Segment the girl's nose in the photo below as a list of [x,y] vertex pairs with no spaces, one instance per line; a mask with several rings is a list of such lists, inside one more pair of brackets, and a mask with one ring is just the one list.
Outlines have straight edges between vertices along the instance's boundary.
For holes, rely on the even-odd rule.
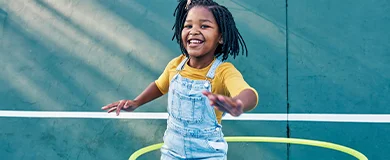
[[190,31],[189,35],[196,35],[200,34],[199,31]]

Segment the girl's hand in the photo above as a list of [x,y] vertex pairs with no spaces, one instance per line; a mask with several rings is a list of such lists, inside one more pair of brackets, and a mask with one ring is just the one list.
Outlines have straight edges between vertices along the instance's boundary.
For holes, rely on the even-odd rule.
[[238,99],[235,99],[228,97],[225,96],[214,94],[213,93],[206,91],[201,92],[206,96],[207,96],[210,101],[210,105],[221,111],[226,112],[236,117],[241,115],[243,112],[244,105],[243,105],[242,101]]
[[138,106],[136,102],[132,100],[122,100],[115,102],[102,107],[101,109],[103,110],[107,110],[108,113],[112,112],[116,110],[116,115],[118,116],[121,110],[124,110],[130,112],[134,111]]

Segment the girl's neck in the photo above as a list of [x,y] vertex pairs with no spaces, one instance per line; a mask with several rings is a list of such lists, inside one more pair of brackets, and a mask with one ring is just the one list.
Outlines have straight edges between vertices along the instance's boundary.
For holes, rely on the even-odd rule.
[[214,55],[210,56],[206,56],[198,57],[190,57],[189,62],[188,60],[188,65],[193,68],[200,69],[204,68],[210,65],[210,64],[214,59]]

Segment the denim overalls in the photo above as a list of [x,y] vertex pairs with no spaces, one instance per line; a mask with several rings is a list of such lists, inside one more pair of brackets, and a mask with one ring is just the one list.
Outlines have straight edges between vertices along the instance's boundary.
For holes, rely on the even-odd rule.
[[164,144],[161,149],[161,160],[199,159],[216,160],[226,160],[228,147],[227,142],[223,139],[222,127],[218,122],[215,114],[214,107],[210,106],[209,99],[200,92],[207,90],[211,92],[211,81],[214,77],[215,72],[217,68],[222,62],[220,59],[216,59],[212,65],[205,78],[205,80],[192,80],[183,77],[179,74],[187,62],[188,58],[187,58],[181,62],[177,68],[177,74],[171,79],[168,95],[168,112],[169,116],[167,122],[167,128],[164,134]]

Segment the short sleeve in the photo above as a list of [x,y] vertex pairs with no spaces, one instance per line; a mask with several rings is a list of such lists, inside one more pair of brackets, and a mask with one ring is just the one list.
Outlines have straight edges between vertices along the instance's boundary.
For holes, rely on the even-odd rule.
[[229,93],[230,93],[231,97],[234,97],[240,94],[243,90],[248,89],[252,90],[256,95],[257,99],[256,106],[258,103],[258,95],[257,91],[248,84],[244,79],[241,73],[230,63],[226,63],[222,69],[222,71],[221,73],[223,78],[223,82]]
[[168,92],[169,86],[169,70],[172,66],[172,65],[171,61],[166,67],[163,72],[160,76],[155,82],[156,86],[157,86],[161,93],[166,94]]

